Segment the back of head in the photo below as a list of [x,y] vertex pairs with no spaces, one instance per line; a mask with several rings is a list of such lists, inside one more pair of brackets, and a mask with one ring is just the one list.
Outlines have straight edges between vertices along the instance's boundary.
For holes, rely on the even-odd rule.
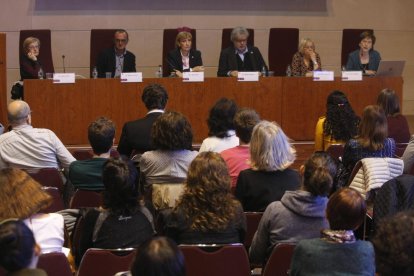
[[359,126],[358,140],[361,145],[365,148],[376,151],[383,148],[384,142],[388,135],[387,120],[384,111],[379,106],[373,105],[369,105],[364,109],[360,125]]
[[381,107],[384,111],[386,116],[392,116],[401,112],[400,111],[399,99],[394,90],[392,90],[387,88],[382,90],[378,96],[377,101],[377,105]]
[[0,265],[10,272],[17,271],[21,269],[26,268],[31,264],[34,253],[36,243],[32,232],[22,221],[16,220],[6,220],[0,224]]
[[377,273],[382,276],[390,276],[394,275],[405,276],[414,275],[414,224],[414,211],[408,211],[399,213],[392,217],[387,217],[380,222],[372,241],[375,251]]
[[354,230],[358,228],[363,222],[365,217],[366,211],[366,204],[364,198],[355,190],[351,188],[342,188],[331,195],[329,199],[326,211],[327,218],[329,222],[331,230]]
[[133,276],[186,276],[184,257],[181,251],[173,241],[166,237],[160,237],[155,237],[141,244],[137,251],[135,259],[130,269]]
[[88,137],[89,141],[94,153],[98,155],[109,152],[113,144],[115,133],[115,126],[113,122],[107,118],[103,117],[100,117],[89,125],[88,130]]
[[209,136],[215,136],[221,138],[228,137],[227,130],[233,130],[234,128],[233,120],[238,108],[237,107],[236,103],[232,100],[225,98],[220,98],[214,105],[210,110],[209,117],[207,121],[209,129]]
[[137,198],[138,194],[137,187],[137,172],[135,167],[128,160],[124,160],[120,158],[110,158],[104,165],[102,177],[105,188],[104,195],[104,206],[115,213],[123,213],[132,211],[137,205]]
[[256,111],[252,109],[243,108],[243,109],[238,110],[234,117],[234,127],[237,135],[241,141],[242,142],[246,144],[250,143],[252,133],[254,128],[256,124],[260,122],[260,118]]
[[192,141],[193,137],[192,128],[189,122],[186,117],[182,114],[178,112],[171,111],[167,111],[158,117],[152,126],[151,133],[151,139],[152,145],[155,149],[164,150],[181,150],[185,149],[190,150],[192,147]]
[[9,103],[7,110],[9,123],[14,126],[26,123],[27,119],[31,112],[29,105],[24,101],[20,100],[16,100]]
[[149,84],[149,85],[145,87],[141,98],[143,102],[148,110],[152,110],[157,109],[164,110],[168,100],[168,96],[167,92],[163,86],[159,84]]
[[303,179],[304,188],[315,196],[327,196],[330,192],[332,188],[333,180],[336,174],[336,164],[332,157],[328,153],[324,152],[317,152],[312,155],[306,162],[304,166],[304,174]]
[[41,185],[30,177],[27,173],[19,169],[13,168],[5,168],[0,171],[0,221],[4,219],[13,218],[25,219],[37,213],[51,204],[52,200],[51,196],[43,190]]
[[267,171],[283,170],[289,167],[294,161],[296,157],[296,153],[289,141],[289,139],[284,133],[280,126],[273,122],[266,121],[262,121],[254,127],[250,144],[251,165],[253,169]]

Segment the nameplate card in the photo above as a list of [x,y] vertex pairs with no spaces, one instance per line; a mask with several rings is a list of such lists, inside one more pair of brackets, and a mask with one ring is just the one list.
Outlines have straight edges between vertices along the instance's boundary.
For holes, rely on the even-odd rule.
[[183,78],[182,76],[183,82],[204,82],[204,72],[183,72]]
[[75,83],[75,73],[54,73],[53,76],[53,83],[61,84],[70,83]]
[[334,81],[334,71],[314,71],[313,74],[313,80],[316,81]]
[[362,81],[362,75],[363,77],[362,71],[342,71],[342,81]]
[[259,72],[238,72],[238,76],[237,77],[238,81],[242,81],[255,82],[259,81]]
[[130,83],[142,82],[142,72],[131,72],[129,73],[121,73],[120,80],[121,82]]

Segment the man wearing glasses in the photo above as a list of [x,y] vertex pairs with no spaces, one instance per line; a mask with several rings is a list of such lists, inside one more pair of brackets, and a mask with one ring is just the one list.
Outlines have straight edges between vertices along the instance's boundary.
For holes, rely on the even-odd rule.
[[103,78],[107,77],[105,73],[111,73],[111,78],[119,78],[122,72],[136,72],[135,55],[129,51],[125,50],[128,43],[128,34],[126,30],[120,29],[115,31],[114,36],[114,47],[104,50],[98,57],[96,64],[97,69],[99,78]]

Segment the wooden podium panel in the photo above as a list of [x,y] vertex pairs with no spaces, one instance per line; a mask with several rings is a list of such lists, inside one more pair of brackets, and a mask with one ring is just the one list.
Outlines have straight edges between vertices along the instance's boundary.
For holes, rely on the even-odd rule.
[[7,96],[8,94],[6,90],[7,88],[7,80],[6,75],[7,71],[6,52],[6,34],[4,33],[0,33],[0,123],[1,123],[5,126],[7,126]]
[[235,100],[239,107],[247,107],[255,109],[260,115],[262,119],[278,122],[290,138],[299,141],[308,141],[314,139],[314,129],[318,118],[325,114],[326,97],[334,90],[340,90],[347,94],[355,111],[360,115],[366,105],[375,104],[379,91],[384,88],[394,89],[402,101],[402,86],[403,82],[401,77],[370,77],[358,82],[343,82],[338,78],[331,82],[315,82],[310,78],[300,78],[272,77],[261,78],[259,82],[239,82],[234,78],[206,78],[204,83],[185,83],[179,78],[144,79],[144,83],[120,83],[119,79],[90,79],[76,80],[76,84],[53,84],[51,80],[25,80],[25,99],[33,109],[32,120],[34,127],[40,127],[52,129],[66,145],[88,144],[87,135],[87,126],[99,116],[106,116],[115,122],[117,129],[116,141],[119,141],[120,134],[124,123],[144,116],[147,111],[141,100],[142,89],[150,83],[159,83],[165,86],[169,95],[167,109],[181,112],[188,118],[193,128],[194,136],[194,143],[200,143],[208,134],[207,119],[210,107],[221,97],[227,97]]

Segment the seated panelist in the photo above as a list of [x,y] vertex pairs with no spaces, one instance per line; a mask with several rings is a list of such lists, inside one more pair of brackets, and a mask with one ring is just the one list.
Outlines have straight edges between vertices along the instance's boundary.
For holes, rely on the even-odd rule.
[[253,46],[247,45],[247,40],[249,36],[248,30],[244,27],[237,27],[232,30],[230,38],[234,45],[222,50],[220,54],[219,65],[217,76],[222,77],[230,76],[237,77],[239,71],[262,71],[264,66],[267,71],[267,67],[263,58],[258,48]]
[[197,50],[191,48],[192,44],[192,36],[189,31],[185,30],[178,33],[176,37],[176,46],[177,46],[174,50],[170,51],[167,57],[167,61],[171,75],[176,75],[182,78],[182,72],[190,72],[188,71],[200,72],[204,71],[204,69],[201,56],[201,52]]
[[21,80],[28,79],[38,79],[38,73],[41,68],[41,64],[39,60],[40,46],[40,40],[35,37],[29,37],[24,40],[22,47],[23,47],[23,55],[21,59],[20,66],[20,70]]
[[321,64],[321,60],[319,54],[315,50],[315,44],[310,38],[305,38],[300,41],[297,53],[293,56],[292,63],[292,76],[312,76],[314,71],[322,69]]

